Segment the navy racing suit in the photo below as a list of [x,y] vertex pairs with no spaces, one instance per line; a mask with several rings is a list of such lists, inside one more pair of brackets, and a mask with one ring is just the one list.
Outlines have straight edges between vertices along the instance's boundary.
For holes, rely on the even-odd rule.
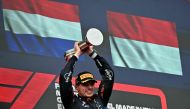
[[61,97],[65,109],[107,109],[107,104],[111,95],[114,81],[114,73],[110,66],[103,57],[99,56],[96,52],[93,52],[92,55],[90,55],[94,60],[97,66],[102,77],[102,79],[98,89],[98,93],[93,95],[90,99],[89,101],[89,98],[82,97],[75,93],[74,92],[71,81],[73,72],[74,66],[77,60],[78,60],[76,56],[72,56],[72,57],[61,71],[59,80]]

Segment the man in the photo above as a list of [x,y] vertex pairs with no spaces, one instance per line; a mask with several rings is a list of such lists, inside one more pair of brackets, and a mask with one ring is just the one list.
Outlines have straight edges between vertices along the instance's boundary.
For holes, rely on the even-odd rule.
[[[59,82],[60,86],[61,98],[65,109],[105,109],[111,95],[114,81],[114,73],[110,66],[108,64],[103,57],[99,56],[93,49],[93,46],[90,46],[87,50],[83,51],[79,48],[78,43],[75,43],[74,48],[75,49],[75,53],[68,61],[66,65],[62,70],[60,76],[60,80]],[[72,79],[73,69],[76,61],[78,60],[79,56],[83,54],[84,53],[85,53],[89,55],[89,56],[93,58],[97,66],[102,77],[102,80],[98,89],[98,93],[96,94],[94,94],[95,85],[96,81],[94,78],[94,77],[91,72],[86,71],[79,73],[76,79],[75,87],[77,91],[78,94],[74,93],[73,91],[71,79]]]

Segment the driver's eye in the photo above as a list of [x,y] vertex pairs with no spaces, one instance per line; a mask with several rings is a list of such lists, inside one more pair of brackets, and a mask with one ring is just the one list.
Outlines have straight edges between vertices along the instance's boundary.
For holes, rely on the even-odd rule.
[[82,84],[85,86],[94,86],[95,83],[93,82],[87,82]]

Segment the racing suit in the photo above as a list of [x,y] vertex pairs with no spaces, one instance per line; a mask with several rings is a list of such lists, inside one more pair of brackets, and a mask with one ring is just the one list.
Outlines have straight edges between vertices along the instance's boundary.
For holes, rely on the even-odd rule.
[[72,82],[71,82],[74,66],[77,60],[78,60],[76,56],[74,56],[70,59],[62,70],[60,76],[59,80],[61,96],[62,101],[65,108],[66,109],[106,109],[107,104],[111,95],[114,81],[114,73],[113,71],[104,58],[98,55],[97,53],[93,52],[93,53],[91,56],[94,60],[97,66],[102,77],[102,79],[98,89],[98,93],[93,95],[90,99],[91,100],[87,100],[87,98],[79,96],[79,95],[74,93],[72,86]]

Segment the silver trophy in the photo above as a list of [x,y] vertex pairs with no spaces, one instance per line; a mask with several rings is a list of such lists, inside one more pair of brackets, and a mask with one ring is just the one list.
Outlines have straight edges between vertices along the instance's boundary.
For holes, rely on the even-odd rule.
[[[94,45],[92,46],[97,46],[102,44],[103,40],[103,35],[100,30],[99,30],[95,28],[92,28],[88,30],[85,38],[85,41],[81,41],[78,43],[80,48],[80,49],[86,51],[84,50],[88,48],[88,46]],[[64,56],[66,60],[68,60],[73,56],[75,52],[74,48],[72,49],[70,49],[66,51]]]

